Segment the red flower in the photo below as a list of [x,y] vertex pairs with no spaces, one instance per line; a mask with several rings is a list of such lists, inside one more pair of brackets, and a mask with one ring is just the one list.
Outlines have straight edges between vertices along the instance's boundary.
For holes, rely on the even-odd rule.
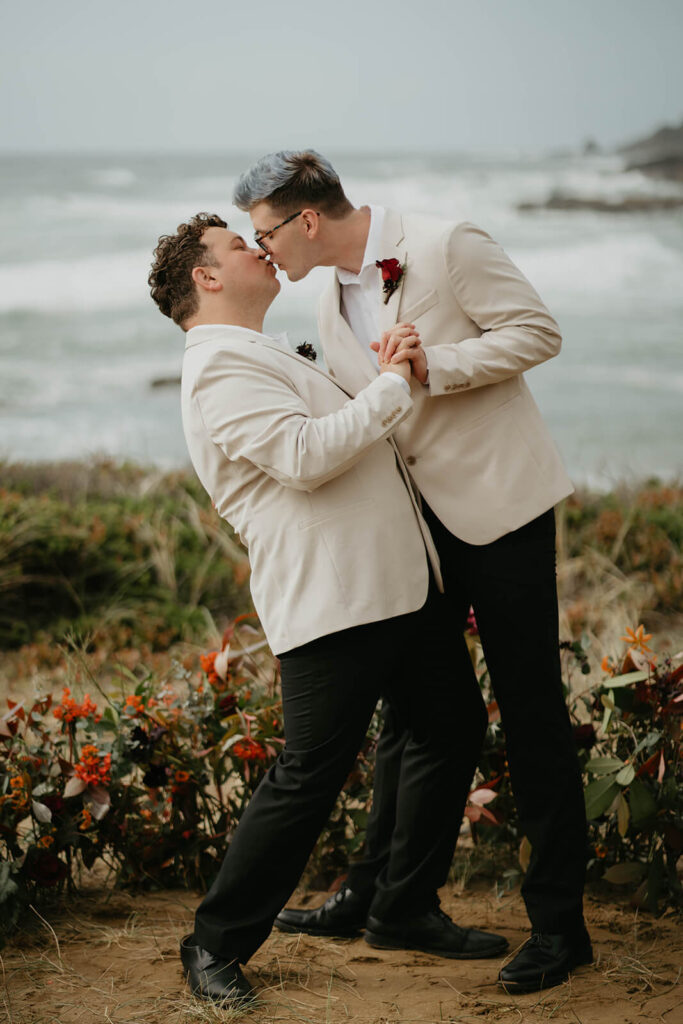
[[376,261],[376,265],[381,271],[383,283],[384,304],[388,303],[389,299],[396,289],[404,273],[404,268],[395,257],[390,259],[380,260]]
[[397,259],[392,258],[379,261],[376,261],[376,266],[381,269],[383,281],[389,281],[395,283],[399,281],[403,273],[403,269]]
[[223,714],[228,715],[234,711],[237,705],[237,696],[233,693],[224,696],[219,703],[219,709]]
[[75,774],[88,784],[97,785],[107,785],[110,781],[111,755],[107,754],[101,757],[96,746],[90,744],[83,747],[79,761],[74,767]]
[[232,755],[244,761],[258,761],[265,762],[267,755],[265,749],[258,743],[250,738],[246,738],[235,743],[232,748]]
[[56,885],[68,875],[68,867],[60,858],[53,853],[42,850],[28,860],[27,873],[30,878],[42,885],[47,886]]
[[592,724],[583,724],[574,726],[573,731],[575,743],[578,749],[590,750],[595,744],[597,740],[594,728]]

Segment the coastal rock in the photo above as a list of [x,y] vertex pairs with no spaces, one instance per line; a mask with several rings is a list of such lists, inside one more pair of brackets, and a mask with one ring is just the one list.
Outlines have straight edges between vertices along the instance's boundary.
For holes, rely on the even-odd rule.
[[597,198],[573,196],[556,190],[546,200],[539,202],[525,202],[517,204],[517,209],[522,212],[545,210],[578,211],[587,211],[603,213],[630,213],[667,211],[683,207],[683,196],[632,195],[612,200]]
[[668,180],[683,181],[683,122],[677,126],[664,126],[646,138],[634,141],[619,148],[618,152],[627,158],[626,170],[637,170],[654,177],[663,178]]
[[152,388],[173,387],[180,386],[181,378],[177,376],[172,377],[156,378],[150,381],[150,387]]

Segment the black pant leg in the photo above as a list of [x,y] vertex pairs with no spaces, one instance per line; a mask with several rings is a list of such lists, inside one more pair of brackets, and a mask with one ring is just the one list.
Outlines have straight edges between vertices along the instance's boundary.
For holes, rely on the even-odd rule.
[[487,545],[473,546],[454,539],[447,555],[461,565],[468,579],[486,661],[505,732],[510,775],[522,830],[532,845],[531,862],[521,889],[534,930],[570,933],[581,926],[586,850],[586,827],[582,780],[561,678],[556,577],[554,513],[552,509],[525,526]]
[[373,794],[372,802],[367,822],[363,858],[350,865],[347,883],[354,893],[366,902],[369,908],[374,896],[376,880],[380,873],[388,864],[392,837],[396,820],[396,807],[403,752],[409,737],[408,730],[398,718],[391,699],[385,698],[382,708],[382,727],[376,748]]
[[324,637],[281,656],[285,748],[257,788],[235,832],[218,875],[196,913],[194,934],[199,945],[224,958],[246,962],[269,934],[275,917],[294,890],[317,838],[352,767],[378,699],[380,682],[371,654],[376,650],[380,654],[386,639],[383,622]]
[[388,862],[376,878],[376,892],[370,912],[384,921],[403,920],[438,906],[437,890],[446,882],[468,794],[487,727],[487,713],[461,629],[452,632],[450,607],[434,586],[427,604],[413,617],[407,634],[398,638],[407,650],[399,669],[389,681],[389,695],[398,721],[407,723],[410,731],[403,752],[397,789],[395,821]]

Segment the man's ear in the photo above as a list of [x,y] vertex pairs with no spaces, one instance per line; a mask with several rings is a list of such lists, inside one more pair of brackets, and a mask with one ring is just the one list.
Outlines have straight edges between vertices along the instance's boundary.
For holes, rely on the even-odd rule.
[[200,289],[213,292],[218,291],[222,288],[222,284],[210,272],[210,268],[199,266],[193,268],[191,275],[192,279]]
[[320,214],[311,209],[303,209],[301,217],[308,240],[314,240],[318,235],[320,227]]

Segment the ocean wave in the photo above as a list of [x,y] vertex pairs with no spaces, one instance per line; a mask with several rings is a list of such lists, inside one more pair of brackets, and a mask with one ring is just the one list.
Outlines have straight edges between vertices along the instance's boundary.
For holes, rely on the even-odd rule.
[[151,261],[151,245],[149,251],[141,250],[96,256],[74,260],[51,260],[0,266],[0,312],[32,311],[47,312],[85,311],[132,308],[146,304],[150,301],[146,282]]
[[511,254],[520,268],[549,303],[572,303],[573,309],[577,299],[594,304],[615,301],[620,315],[635,305],[661,309],[663,304],[668,309],[682,307],[683,253],[668,246],[647,231],[626,235],[617,233],[604,235],[580,242],[516,251]]

